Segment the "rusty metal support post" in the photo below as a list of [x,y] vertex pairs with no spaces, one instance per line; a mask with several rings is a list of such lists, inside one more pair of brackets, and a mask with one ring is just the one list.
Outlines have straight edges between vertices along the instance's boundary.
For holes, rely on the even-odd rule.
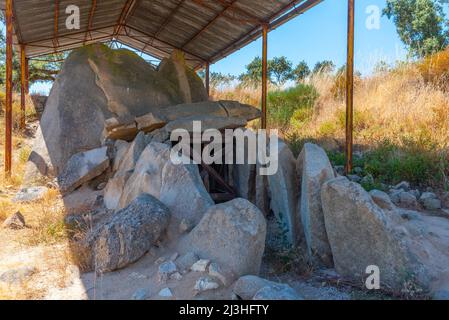
[[347,45],[346,88],[346,164],[345,168],[346,174],[350,173],[352,171],[353,163],[353,113],[354,115],[353,106],[354,82],[354,4],[355,0],[348,0],[348,16]]
[[29,58],[25,58],[25,87],[26,93],[28,96],[29,92]]
[[262,60],[262,97],[261,101],[262,107],[262,115],[261,128],[266,130],[267,126],[267,101],[268,83],[267,85],[268,79],[268,64],[267,60],[268,30],[268,26],[266,23],[263,27],[263,37]]
[[205,85],[208,97],[210,96],[210,66],[209,62],[206,63],[205,72]]
[[26,65],[25,46],[21,44],[20,48],[21,74],[21,105],[20,124],[20,128],[22,131],[25,130],[26,108],[26,96],[27,92],[26,87]]
[[5,172],[7,177],[11,177],[12,163],[12,80],[13,46],[13,24],[12,22],[13,10],[12,6],[14,1],[10,0],[6,0],[5,10],[6,26],[6,74],[5,78],[6,84],[6,91],[5,114]]

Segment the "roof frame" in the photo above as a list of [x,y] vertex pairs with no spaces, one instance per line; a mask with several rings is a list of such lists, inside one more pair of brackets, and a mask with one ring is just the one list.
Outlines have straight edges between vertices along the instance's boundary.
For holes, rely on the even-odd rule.
[[[46,28],[44,21],[50,22],[48,14],[36,7],[36,12],[40,19],[33,20],[33,10],[21,7],[25,2],[14,2],[20,16],[14,20],[14,44],[25,45],[27,58],[31,58],[72,49],[87,44],[114,40],[147,54],[155,56],[159,59],[167,57],[176,49],[184,51],[193,68],[198,69],[218,61],[260,37],[262,33],[262,25],[268,25],[270,31],[324,0],[216,0],[214,5],[204,0],[158,0],[110,0],[111,7],[105,6],[103,2],[92,0],[90,8],[78,0],[73,0],[73,4],[82,6],[83,10],[89,10],[87,25],[85,19],[82,25],[82,30],[62,30],[59,25],[61,15],[60,11],[61,0],[44,0],[45,4],[54,3],[54,13],[52,17],[53,29]],[[146,25],[144,21],[146,16],[162,17],[162,10],[168,11],[164,1],[170,1],[172,10],[156,22],[152,20]],[[116,15],[115,21],[108,20],[111,14]],[[0,0],[0,7],[4,8],[5,0]],[[209,10],[206,15],[200,8]],[[183,6],[189,2],[195,6]],[[183,29],[183,22],[188,22]]]

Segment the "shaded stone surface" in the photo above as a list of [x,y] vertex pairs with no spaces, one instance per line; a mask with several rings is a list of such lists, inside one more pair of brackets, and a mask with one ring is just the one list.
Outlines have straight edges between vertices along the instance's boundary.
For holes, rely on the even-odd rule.
[[168,226],[170,215],[168,208],[158,200],[152,196],[147,194],[140,194],[130,205],[114,214],[104,223],[91,232],[86,241],[92,249],[93,253],[92,261],[99,272],[108,272],[125,267],[141,258],[157,241]]

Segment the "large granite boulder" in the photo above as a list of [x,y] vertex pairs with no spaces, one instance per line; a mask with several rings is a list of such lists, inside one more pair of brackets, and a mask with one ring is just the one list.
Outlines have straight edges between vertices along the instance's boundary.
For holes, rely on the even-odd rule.
[[297,160],[297,168],[301,190],[301,194],[298,205],[298,214],[301,218],[303,228],[309,256],[313,261],[328,267],[332,267],[332,252],[329,244],[325,227],[324,218],[321,201],[321,188],[324,183],[335,178],[334,170],[324,150],[320,147],[314,144],[306,143]]
[[368,193],[358,184],[351,182],[346,177],[341,177],[329,181],[322,186],[322,202],[326,229],[332,252],[336,271],[342,276],[359,281],[367,277],[366,271],[368,266],[377,266],[380,270],[380,282],[384,289],[399,291],[415,289],[433,292],[449,288],[449,220],[437,217],[425,216],[413,211],[401,209],[383,210],[376,204]]
[[266,231],[266,222],[264,216],[260,210],[248,201],[244,199],[238,198],[229,202],[213,206],[205,214],[200,222],[188,235],[181,245],[187,251],[194,251],[201,257],[205,259],[209,259],[217,262],[233,272],[236,277],[249,274],[259,274],[260,267],[265,247]]
[[125,267],[141,258],[160,238],[168,225],[170,217],[169,209],[154,197],[147,194],[140,194],[130,205],[111,216],[105,223],[100,225],[89,234],[86,241],[92,250],[92,262],[98,272],[108,272]]
[[239,298],[243,300],[303,300],[303,298],[297,293],[288,285],[271,281],[252,275],[246,275],[239,278],[235,283],[233,287],[233,293]]
[[[181,55],[174,55],[172,59],[165,62],[177,65],[177,73],[168,77],[166,68],[157,70],[136,54],[126,49],[113,50],[102,44],[96,44],[74,50],[66,60],[50,92],[36,137],[34,146],[26,170],[25,183],[31,183],[43,176],[57,176],[65,166],[70,157],[77,153],[101,147],[107,120],[111,118],[126,119],[133,119],[160,108],[185,103],[191,103],[207,100],[207,95],[199,77],[185,65]],[[184,92],[185,86],[180,84],[180,76],[186,77],[191,92]]]

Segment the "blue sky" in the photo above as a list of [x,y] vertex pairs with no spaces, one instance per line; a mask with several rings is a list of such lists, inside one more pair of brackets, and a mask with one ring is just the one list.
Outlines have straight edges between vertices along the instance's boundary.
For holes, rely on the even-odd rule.
[[[303,59],[312,67],[317,62],[323,60],[332,60],[338,67],[346,63],[347,0],[325,0],[309,11],[275,30],[269,33],[268,45],[268,52],[269,58],[284,55],[296,64]],[[365,25],[369,15],[365,13],[368,6],[374,5],[382,10],[385,6],[386,0],[357,0],[356,4],[355,37],[355,59],[356,69],[364,74],[369,74],[380,59],[392,63],[406,58],[406,52],[398,36],[393,22],[382,16],[380,22],[380,28],[376,30],[369,30]],[[212,66],[211,70],[214,71],[235,74],[241,73],[245,66],[254,57],[261,54],[261,39],[242,49],[238,52]]]
[[[285,56],[295,64],[304,59],[312,67],[316,62],[324,60],[332,60],[339,67],[345,64],[346,54],[347,0],[325,0],[302,15],[273,31],[269,33],[269,40],[268,52],[269,58],[276,56]],[[370,29],[366,28],[366,22],[370,15],[365,12],[369,6],[377,6],[381,11],[385,6],[386,0],[356,0],[355,66],[364,75],[369,75],[377,62],[381,60],[393,63],[398,60],[404,60],[406,56],[406,51],[398,36],[393,22],[384,17],[380,18],[380,29]],[[261,55],[261,38],[241,50],[211,66],[211,71],[237,75],[243,72],[246,65],[255,57]],[[35,84],[31,89],[32,91],[47,92],[50,86],[44,84]]]

